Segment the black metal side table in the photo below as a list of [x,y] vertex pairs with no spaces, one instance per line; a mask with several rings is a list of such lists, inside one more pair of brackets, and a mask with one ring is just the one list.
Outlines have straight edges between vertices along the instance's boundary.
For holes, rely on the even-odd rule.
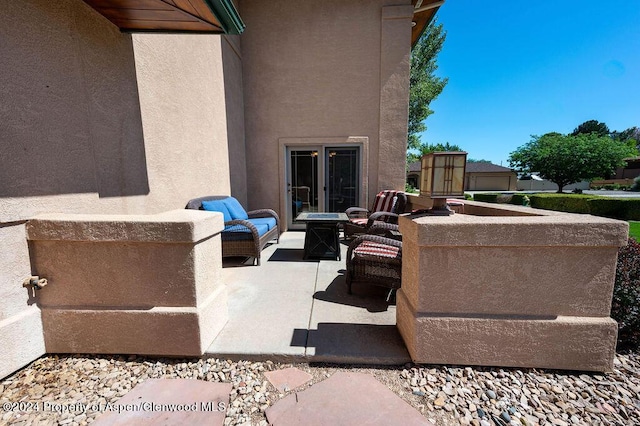
[[345,213],[316,213],[304,212],[297,216],[296,221],[305,222],[306,226],[304,249],[304,259],[324,259],[341,260],[339,234],[339,224],[350,221],[348,217]]

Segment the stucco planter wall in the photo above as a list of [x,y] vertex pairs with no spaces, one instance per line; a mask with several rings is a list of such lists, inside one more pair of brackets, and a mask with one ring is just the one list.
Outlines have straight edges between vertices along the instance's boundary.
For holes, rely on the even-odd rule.
[[176,210],[156,215],[90,215],[50,214],[38,216],[27,224],[27,233],[34,272],[48,279],[49,284],[37,293],[37,302],[41,309],[46,353],[114,353],[181,356],[202,355],[228,320],[226,287],[221,278],[221,246],[219,232],[223,229],[222,214],[199,211]]
[[487,365],[607,371],[612,369],[617,329],[616,323],[609,317],[618,248],[627,242],[628,223],[592,216],[545,211],[515,206],[502,206],[466,201],[464,214],[443,217],[425,216],[400,218],[400,225],[403,236],[403,280],[397,303],[398,326],[413,359],[420,363]]

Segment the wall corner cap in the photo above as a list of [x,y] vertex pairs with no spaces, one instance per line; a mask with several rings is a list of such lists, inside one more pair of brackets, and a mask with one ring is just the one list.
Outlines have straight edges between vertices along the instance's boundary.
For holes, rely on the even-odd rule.
[[169,211],[153,215],[105,215],[52,213],[39,215],[30,220],[27,224],[26,228],[28,240],[45,240],[103,242],[125,241],[131,242],[180,243],[195,243],[220,233],[224,227],[222,213],[190,210]]

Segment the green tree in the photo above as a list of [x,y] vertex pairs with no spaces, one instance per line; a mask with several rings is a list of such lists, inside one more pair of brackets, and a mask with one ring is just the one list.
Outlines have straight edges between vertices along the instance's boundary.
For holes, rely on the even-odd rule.
[[559,188],[557,192],[562,192],[564,186],[586,179],[592,179],[598,177],[606,177],[612,174],[616,168],[624,165],[624,158],[638,154],[634,143],[621,143],[607,136],[599,136],[595,133],[571,135],[564,135],[557,133],[549,133],[539,137],[533,135],[531,141],[510,154],[509,163],[517,172],[525,173],[538,172],[541,177],[557,184]]
[[434,19],[427,27],[420,38],[412,49],[411,58],[409,114],[408,127],[408,149],[419,149],[420,141],[419,134],[426,130],[425,119],[434,112],[429,107],[430,103],[441,93],[449,79],[435,76],[435,72],[438,68],[436,60],[438,54],[441,50],[446,37],[442,24],[438,24]]
[[434,152],[459,151],[463,151],[458,145],[446,143],[443,144],[441,143],[434,144],[424,143],[420,143],[415,149],[419,152],[415,153],[408,153],[407,158],[409,163],[420,160],[421,156]]
[[595,133],[599,136],[606,136],[610,134],[610,130],[606,124],[595,120],[588,120],[578,126],[571,134],[573,136],[580,134],[586,134]]
[[634,140],[639,151],[640,149],[640,128],[635,126],[620,132],[615,131],[611,133],[611,136],[618,141],[627,143],[631,140]]

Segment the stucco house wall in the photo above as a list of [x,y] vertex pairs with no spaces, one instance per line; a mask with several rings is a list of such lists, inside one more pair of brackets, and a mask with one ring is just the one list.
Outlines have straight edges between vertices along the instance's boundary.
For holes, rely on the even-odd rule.
[[183,208],[188,199],[210,193],[230,193],[226,114],[221,37],[211,35],[125,34],[80,0],[27,0],[18,2],[4,2],[0,19],[0,54],[3,64],[0,85],[0,265],[0,378],[44,353],[40,315],[34,297],[20,285],[32,272],[24,227],[25,221],[40,213],[87,213],[148,214]]
[[249,208],[272,208],[279,211],[284,189],[278,166],[282,161],[278,146],[279,140],[286,138],[336,139],[358,136],[368,138],[368,194],[370,200],[381,189],[403,189],[408,106],[409,61],[412,8],[409,0],[340,0],[306,1],[275,0],[267,2],[260,0],[243,0],[239,3],[241,15],[247,26],[242,38],[247,178]]
[[247,198],[246,151],[245,136],[244,93],[242,75],[242,51],[241,36],[222,36],[222,53],[225,89],[225,101],[227,120],[227,130],[229,157],[230,181],[231,194],[240,201],[242,205],[247,206]]

